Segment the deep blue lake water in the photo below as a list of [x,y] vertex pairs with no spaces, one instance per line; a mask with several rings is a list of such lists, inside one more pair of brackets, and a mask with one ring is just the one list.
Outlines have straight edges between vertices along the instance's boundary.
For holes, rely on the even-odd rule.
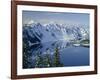
[[64,65],[65,66],[82,66],[89,65],[89,48],[78,46],[80,47],[72,47],[66,48],[59,52],[62,54],[60,55],[61,59],[61,61]]
[[89,47],[78,46],[74,46],[73,43],[64,41],[56,41],[54,42],[48,42],[40,44],[33,46],[30,47],[30,52],[32,55],[30,58],[30,64],[31,66],[29,67],[33,67],[35,64],[34,65],[35,61],[35,58],[37,54],[37,52],[41,52],[42,55],[46,54],[46,53],[48,49],[48,53],[52,56],[54,53],[55,48],[58,47],[59,49],[60,57],[60,61],[63,65],[64,66],[68,67],[71,66],[84,66],[89,65],[90,61],[89,60],[89,54],[90,56],[89,51]]

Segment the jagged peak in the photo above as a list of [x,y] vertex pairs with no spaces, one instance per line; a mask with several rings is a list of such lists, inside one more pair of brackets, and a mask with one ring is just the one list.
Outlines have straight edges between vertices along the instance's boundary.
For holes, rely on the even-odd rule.
[[67,23],[58,23],[53,21],[46,23],[37,22],[34,20],[30,20],[28,23],[23,25],[24,26],[28,26],[33,27],[37,25],[40,25],[44,27],[48,27],[49,26],[50,27],[51,26],[55,27],[53,26],[58,27],[58,26],[61,27],[65,28],[68,27],[86,27],[84,26],[89,27],[87,25],[76,23],[71,24],[66,22]]

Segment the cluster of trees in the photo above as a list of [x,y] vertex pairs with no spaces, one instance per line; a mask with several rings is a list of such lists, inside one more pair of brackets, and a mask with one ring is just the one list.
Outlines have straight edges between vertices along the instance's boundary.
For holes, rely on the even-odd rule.
[[30,57],[33,55],[30,53],[30,48],[28,43],[23,41],[23,68],[30,68],[32,65],[30,61]]
[[49,52],[48,54],[48,50],[46,54],[42,55],[41,53],[37,53],[36,59],[35,63],[36,61],[35,66],[35,68],[50,67],[62,67],[63,65],[60,61],[60,55],[59,50],[60,49],[56,48],[52,57],[51,58],[51,54]]
[[51,65],[51,59],[49,54],[46,54],[42,56],[42,54],[41,53],[37,53],[35,63],[35,68],[50,67]]
[[29,53],[28,55],[28,44],[24,42],[23,43],[23,68],[27,68],[29,63],[28,59],[30,55]]
[[32,65],[32,61],[31,63],[30,58],[32,55],[30,52],[29,45],[28,47],[29,44],[24,42],[23,40],[23,68],[31,68],[33,65],[33,69],[35,67],[36,68],[40,68],[53,67],[62,67],[63,65],[60,61],[60,55],[58,47],[55,48],[54,53],[55,54],[51,55],[49,49],[47,49],[46,54],[42,54],[41,52],[37,52],[36,55],[35,60]]

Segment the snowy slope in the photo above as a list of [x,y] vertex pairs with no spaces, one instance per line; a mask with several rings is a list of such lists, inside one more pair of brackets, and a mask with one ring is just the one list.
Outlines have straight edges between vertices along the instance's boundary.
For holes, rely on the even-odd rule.
[[23,26],[23,39],[28,40],[32,43],[43,43],[53,41],[63,40],[65,41],[76,40],[89,39],[89,30],[87,26],[81,25],[70,25],[66,24],[52,23],[45,24],[37,23],[33,23],[29,25],[28,24]]

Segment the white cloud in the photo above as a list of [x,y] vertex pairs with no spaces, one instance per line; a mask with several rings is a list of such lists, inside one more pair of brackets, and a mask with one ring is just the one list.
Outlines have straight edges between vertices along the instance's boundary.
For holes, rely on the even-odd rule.
[[31,20],[27,23],[30,24],[35,23],[35,21],[33,20]]

